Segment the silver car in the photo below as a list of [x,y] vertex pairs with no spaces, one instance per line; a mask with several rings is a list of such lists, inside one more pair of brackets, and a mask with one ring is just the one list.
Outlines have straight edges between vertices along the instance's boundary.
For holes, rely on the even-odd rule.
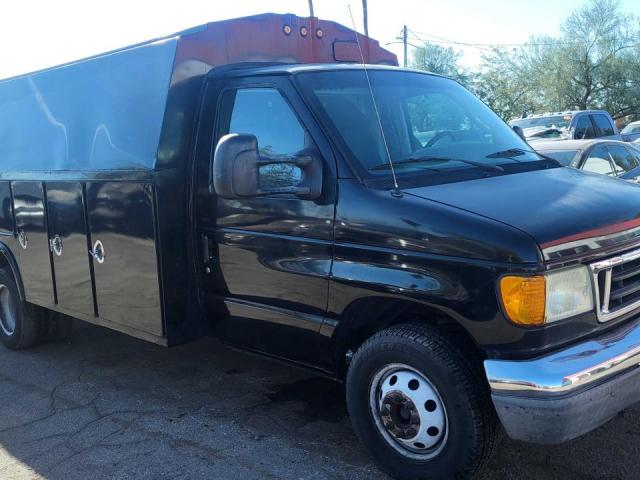
[[628,180],[636,181],[640,180],[640,149],[636,145],[620,141],[600,140],[568,140],[563,142],[551,141],[545,141],[535,142],[532,146],[540,153],[556,160],[563,165],[596,173],[617,177]]
[[625,125],[624,129],[620,132],[624,140],[628,142],[633,142],[640,143],[640,121],[630,122],[626,127]]

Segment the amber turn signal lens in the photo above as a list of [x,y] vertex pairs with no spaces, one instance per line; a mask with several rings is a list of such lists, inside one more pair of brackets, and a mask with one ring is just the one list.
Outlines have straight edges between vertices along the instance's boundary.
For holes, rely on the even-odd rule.
[[545,320],[545,313],[546,293],[545,278],[542,276],[521,277],[517,276],[506,276],[500,279],[500,292],[503,304],[509,319],[516,324],[526,326],[540,326],[544,324]]

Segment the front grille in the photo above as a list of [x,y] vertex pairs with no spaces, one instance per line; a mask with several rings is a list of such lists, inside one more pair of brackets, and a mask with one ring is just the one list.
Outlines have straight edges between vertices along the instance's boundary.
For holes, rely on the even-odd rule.
[[596,294],[598,321],[605,322],[611,320],[619,316],[630,312],[640,307],[640,250],[635,250],[612,258],[594,263],[590,265],[593,277]]
[[640,300],[640,259],[638,259],[612,268],[609,310],[615,310],[628,304],[636,302]]

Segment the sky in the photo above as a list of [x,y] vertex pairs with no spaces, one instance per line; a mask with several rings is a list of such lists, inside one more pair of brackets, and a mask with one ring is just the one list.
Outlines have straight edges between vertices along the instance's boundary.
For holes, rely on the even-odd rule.
[[[266,12],[291,13],[308,16],[308,0],[175,0],[171,2],[160,0],[111,0],[98,2],[90,0],[30,0],[16,1],[6,0],[0,18],[0,79],[56,65],[172,33],[207,22]],[[397,39],[405,23],[412,32],[410,42],[416,44],[433,37],[464,43],[487,43],[516,44],[525,42],[531,34],[558,35],[560,23],[576,8],[584,4],[586,0],[457,0],[453,1],[431,0],[369,0],[369,33],[397,55],[402,63],[402,48]],[[362,31],[362,0],[313,0],[316,16],[351,26],[348,5],[352,8],[358,30]],[[481,60],[482,47],[460,47],[464,54],[461,64],[470,69],[477,68]],[[623,10],[640,16],[640,0],[620,0]]]

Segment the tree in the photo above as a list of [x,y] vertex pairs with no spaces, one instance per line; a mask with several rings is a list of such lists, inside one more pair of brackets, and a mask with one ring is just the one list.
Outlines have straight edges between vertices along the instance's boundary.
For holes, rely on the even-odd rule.
[[432,43],[426,42],[423,46],[415,48],[413,52],[413,58],[410,64],[410,67],[427,71],[448,77],[466,84],[471,81],[472,75],[464,71],[459,62],[462,56],[462,52],[457,51],[450,47],[445,47]]
[[619,4],[614,0],[593,0],[573,12],[561,26],[560,38],[542,37],[532,37],[526,45],[511,52],[504,49],[496,49],[484,56],[479,91],[481,98],[505,118],[531,112],[595,108],[608,110],[614,117],[640,112],[640,32],[636,18],[621,11]]
[[572,13],[562,26],[563,40],[558,52],[564,61],[563,69],[572,88],[567,89],[567,101],[574,103],[580,109],[587,109],[590,104],[603,105],[607,96],[623,95],[626,88],[625,82],[621,75],[633,73],[633,69],[626,68],[639,61],[637,55],[633,55],[633,50],[640,38],[637,31],[633,32],[630,17],[622,12],[616,0],[595,0]]
[[483,55],[482,71],[476,83],[475,93],[496,112],[504,118],[508,119],[543,110],[548,110],[547,105],[558,104],[560,94],[555,87],[547,88],[548,84],[563,84],[563,79],[558,76],[559,70],[553,66],[556,61],[551,44],[554,40],[548,37],[536,37],[530,39],[530,45],[525,48],[511,50],[504,48],[494,48],[490,53]]

